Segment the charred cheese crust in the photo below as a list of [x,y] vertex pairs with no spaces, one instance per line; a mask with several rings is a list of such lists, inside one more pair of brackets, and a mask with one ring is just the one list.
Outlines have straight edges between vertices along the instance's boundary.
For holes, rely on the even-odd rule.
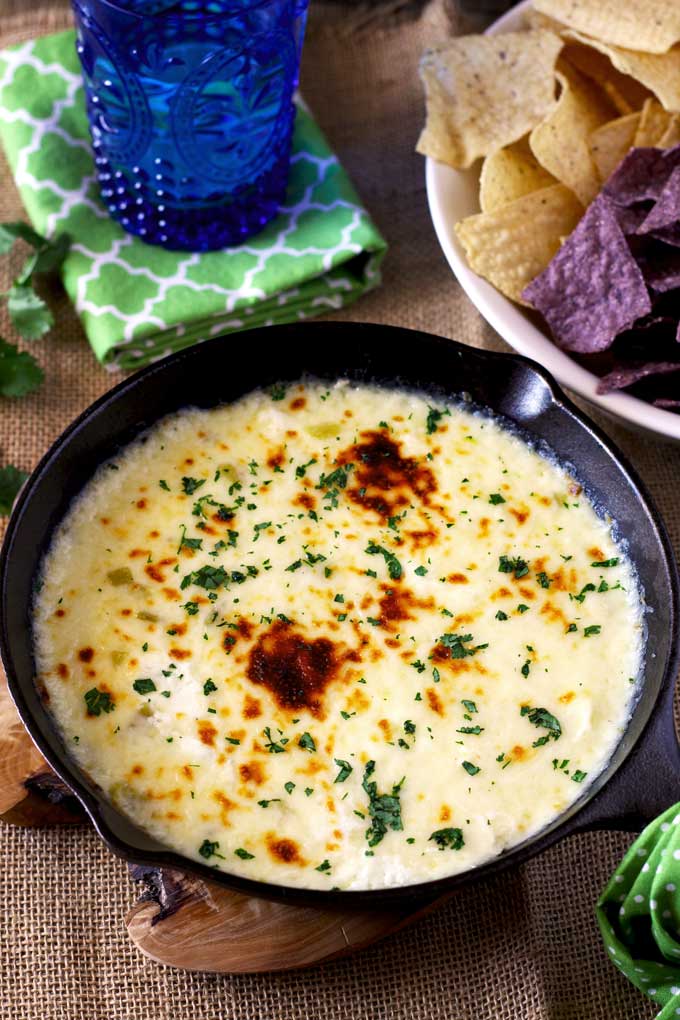
[[190,409],[165,419],[95,474],[58,528],[45,560],[35,607],[36,680],[72,754],[119,808],[169,846],[186,855],[252,878],[308,887],[371,888],[424,881],[474,867],[541,829],[578,797],[607,762],[628,717],[643,645],[642,601],[630,563],[576,482],[565,471],[487,417],[407,391],[305,382],[248,395],[232,405],[206,411]]

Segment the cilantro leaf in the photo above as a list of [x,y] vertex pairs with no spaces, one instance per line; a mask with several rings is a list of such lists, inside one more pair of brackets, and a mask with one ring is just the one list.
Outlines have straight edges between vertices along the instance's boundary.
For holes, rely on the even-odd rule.
[[48,331],[53,324],[54,320],[51,312],[43,300],[34,292],[30,286],[23,284],[13,284],[7,295],[7,305],[10,319],[20,335],[28,339],[37,339]]
[[541,707],[537,708],[532,708],[528,706],[523,706],[520,711],[520,715],[528,717],[529,722],[536,726],[548,729],[550,737],[555,740],[559,739],[562,733],[561,725],[554,715],[553,715],[546,709]]
[[7,397],[21,397],[37,389],[41,384],[44,378],[44,374],[33,355],[27,352],[19,352],[17,347],[0,337],[0,395]]
[[430,835],[429,840],[435,842],[441,851],[446,849],[459,850],[465,845],[463,834],[461,828],[445,828],[435,831]]
[[390,827],[394,831],[404,830],[401,817],[400,791],[403,780],[393,786],[391,794],[378,794],[376,781],[369,781],[375,769],[375,761],[371,760],[366,763],[362,782],[362,786],[369,798],[369,814],[372,820],[371,825],[365,833],[368,844],[371,848],[380,843]]
[[115,705],[109,693],[94,687],[85,693],[84,698],[86,704],[88,716],[99,716],[102,711],[107,714],[114,710]]
[[12,505],[21,487],[28,476],[27,473],[18,469],[12,465],[7,465],[4,467],[0,468],[0,515],[8,515],[11,511]]

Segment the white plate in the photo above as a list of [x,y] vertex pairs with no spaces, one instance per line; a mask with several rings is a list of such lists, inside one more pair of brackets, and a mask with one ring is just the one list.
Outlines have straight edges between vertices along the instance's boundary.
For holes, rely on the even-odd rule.
[[[598,394],[596,390],[598,378],[573,360],[556,346],[546,333],[537,328],[521,308],[503,295],[469,268],[463,250],[454,233],[454,224],[464,217],[479,212],[479,164],[461,172],[427,157],[426,162],[426,186],[431,217],[440,244],[452,270],[466,294],[484,317],[503,339],[519,353],[535,360],[553,374],[559,382],[610,415],[629,425],[680,442],[680,415],[653,406],[625,393]],[[525,0],[494,23],[487,31],[492,34],[516,30],[524,26],[524,12],[528,9],[530,0]]]

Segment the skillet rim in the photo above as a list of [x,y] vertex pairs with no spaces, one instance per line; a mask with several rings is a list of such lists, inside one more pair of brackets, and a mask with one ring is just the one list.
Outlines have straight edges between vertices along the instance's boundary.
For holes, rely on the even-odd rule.
[[[232,336],[224,333],[198,345],[188,346],[143,368],[122,380],[82,411],[52,443],[25,482],[13,508],[0,554],[0,654],[5,667],[9,692],[27,732],[52,769],[72,789],[101,839],[117,855],[130,863],[186,871],[246,895],[331,908],[361,908],[428,902],[527,860],[579,829],[579,816],[609,789],[656,729],[659,715],[672,711],[672,694],[680,656],[680,635],[677,627],[680,593],[677,564],[665,524],[643,481],[614,442],[571,401],[547,370],[523,355],[479,349],[433,333],[389,324],[328,321],[262,327],[242,332],[247,339],[263,333],[269,341],[274,339],[273,331],[294,336],[301,330],[308,332],[349,331],[405,339],[415,344],[419,336],[431,344],[445,345],[460,357],[509,365],[520,365],[542,381],[550,395],[550,403],[577,423],[579,429],[597,443],[624,476],[629,489],[647,512],[666,571],[670,593],[668,654],[656,693],[640,731],[613,770],[606,766],[580,796],[548,825],[533,836],[473,869],[422,883],[362,890],[323,890],[283,885],[247,878],[204,865],[168,849],[138,850],[116,831],[117,823],[130,825],[130,821],[107,802],[104,793],[88,790],[66,753],[59,752],[43,735],[24,694],[24,686],[33,684],[33,678],[21,681],[15,668],[4,608],[9,597],[7,580],[14,544],[21,532],[22,515],[36,485],[60,455],[73,434],[81,430],[106,407],[125,399],[126,394],[139,386],[150,386],[168,367],[194,357],[210,358],[211,349]],[[611,758],[619,751],[635,716],[635,706]],[[51,728],[55,745],[62,741],[55,727]],[[490,411],[506,419],[510,417],[487,405]],[[444,385],[450,396],[461,392]],[[139,828],[146,840],[156,841]],[[432,386],[442,386],[441,381],[432,380]]]

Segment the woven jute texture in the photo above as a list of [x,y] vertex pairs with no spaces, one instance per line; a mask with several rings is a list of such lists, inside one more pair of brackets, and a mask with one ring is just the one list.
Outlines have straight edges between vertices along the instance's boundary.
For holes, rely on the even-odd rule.
[[[159,966],[140,955],[127,939],[122,918],[138,894],[122,863],[112,857],[88,828],[27,831],[0,825],[0,861],[3,902],[0,917],[0,1016],[9,1020],[307,1020],[390,1018],[409,1020],[638,1020],[654,1016],[652,1005],[630,987],[605,958],[592,913],[595,897],[632,838],[620,832],[575,836],[517,870],[464,890],[434,916],[350,959],[292,974],[234,977],[187,974]],[[418,21],[359,11],[349,17],[335,8],[316,7],[305,46],[303,92],[390,245],[383,286],[341,317],[392,323],[428,330],[479,346],[502,349],[503,345],[484,324],[455,283],[435,240],[427,211],[422,161],[413,151],[423,112],[415,65],[421,49],[457,29],[435,0]],[[58,323],[49,339],[33,346],[47,373],[46,383],[35,396],[0,405],[0,457],[29,469],[67,423],[116,380],[94,362],[74,313],[55,286],[51,297]],[[680,543],[680,512],[677,506],[680,450],[602,422],[645,478],[665,517],[677,547]],[[0,24],[0,45],[65,26],[63,4],[58,7],[5,17]],[[0,184],[0,220],[16,218],[22,213],[6,169]]]

